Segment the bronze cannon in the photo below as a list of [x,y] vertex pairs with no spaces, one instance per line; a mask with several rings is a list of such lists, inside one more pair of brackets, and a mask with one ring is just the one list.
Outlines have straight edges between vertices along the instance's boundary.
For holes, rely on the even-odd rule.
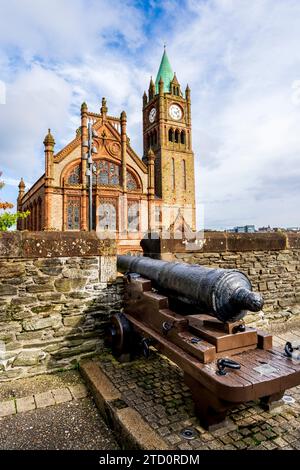
[[245,316],[248,310],[255,312],[261,310],[263,303],[263,299],[261,295],[253,292],[251,284],[248,278],[242,272],[232,269],[217,269],[184,263],[166,262],[145,257],[127,256],[118,256],[117,261],[117,267],[119,272],[124,273],[136,273],[149,279],[160,289],[162,289],[167,293],[175,295],[179,300],[196,306],[201,310],[216,317],[223,322],[240,320]]
[[264,299],[258,294],[253,292],[249,279],[242,273],[236,270],[215,269],[182,263],[170,263],[143,257],[119,256],[117,263],[118,271],[124,273],[125,289],[123,311],[112,316],[107,336],[115,355],[122,361],[133,359],[140,350],[147,358],[153,347],[176,363],[184,371],[184,380],[190,388],[197,412],[204,427],[212,429],[224,424],[227,410],[241,403],[259,399],[262,406],[269,407],[281,399],[285,390],[300,384],[300,360],[295,362],[293,348],[288,344],[284,350],[273,347],[271,334],[248,327],[245,323],[244,318],[248,310],[256,312],[262,308]]

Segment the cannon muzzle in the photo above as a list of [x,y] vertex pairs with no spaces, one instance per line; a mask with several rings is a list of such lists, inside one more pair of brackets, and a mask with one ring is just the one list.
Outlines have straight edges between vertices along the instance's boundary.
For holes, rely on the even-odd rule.
[[252,291],[252,287],[250,281],[246,275],[239,271],[234,269],[217,269],[183,263],[169,262],[151,259],[146,257],[126,256],[117,256],[117,267],[119,272],[124,273],[136,273],[151,280],[157,288],[176,296],[181,300],[194,305],[204,312],[216,317],[223,322],[235,321],[244,317],[248,311],[258,312],[263,306],[264,301],[261,295]]

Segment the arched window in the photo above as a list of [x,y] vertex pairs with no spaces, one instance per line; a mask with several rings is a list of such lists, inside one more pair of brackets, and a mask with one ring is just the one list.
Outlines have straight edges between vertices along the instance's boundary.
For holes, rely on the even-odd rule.
[[33,229],[33,207],[32,202],[29,207],[30,214],[29,217],[29,230],[32,231]]
[[181,144],[185,144],[185,132],[183,131],[181,131],[181,135],[180,138]]
[[[26,217],[24,220],[24,229],[27,230],[28,228],[28,218],[30,217]],[[27,212],[29,210],[28,207],[25,207],[24,210],[24,212]]]
[[155,128],[154,132],[154,136],[153,141],[155,142],[153,142],[155,146],[157,143],[157,132]]
[[150,138],[150,145],[152,148],[153,144],[153,134],[151,131]]
[[37,231],[37,201],[35,200],[33,204],[33,230],[36,231]]
[[131,232],[138,232],[139,230],[139,202],[135,201],[128,201],[128,231]]
[[127,189],[130,190],[134,190],[138,189],[138,185],[136,180],[132,174],[127,170],[126,177]]
[[66,220],[67,230],[80,230],[80,197],[76,196],[69,196],[67,199]]
[[176,129],[175,134],[175,143],[179,143],[179,131],[180,130]]
[[112,231],[116,231],[117,227],[117,212],[116,205],[115,201],[103,199],[100,202],[99,207],[97,211],[97,230],[104,231],[108,230]]
[[76,165],[71,171],[68,175],[67,179],[67,183],[71,185],[74,184],[80,184],[80,166],[78,165]]
[[168,133],[169,137],[169,142],[173,142],[174,140],[174,134],[173,129],[170,128]]
[[120,186],[120,167],[114,163],[105,160],[101,160],[95,162],[93,166],[93,179],[94,185],[97,181],[97,184],[107,186]]
[[37,228],[39,231],[42,230],[42,201],[40,197],[38,200],[38,226]]

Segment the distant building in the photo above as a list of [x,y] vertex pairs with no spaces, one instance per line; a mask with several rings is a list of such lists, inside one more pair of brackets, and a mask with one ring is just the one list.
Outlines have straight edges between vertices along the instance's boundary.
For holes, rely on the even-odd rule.
[[273,230],[270,226],[269,224],[267,227],[262,227],[258,228],[258,232],[272,232]]
[[238,226],[231,229],[226,230],[227,232],[234,233],[254,233],[256,232],[255,227],[255,225],[247,225],[243,226]]

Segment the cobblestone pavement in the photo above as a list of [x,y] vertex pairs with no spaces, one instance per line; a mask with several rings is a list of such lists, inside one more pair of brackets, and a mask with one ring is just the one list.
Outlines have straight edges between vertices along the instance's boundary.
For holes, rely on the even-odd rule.
[[30,379],[21,379],[17,381],[3,384],[0,405],[0,449],[4,450],[13,449],[98,449],[104,450],[109,449],[117,449],[118,446],[111,431],[106,425],[100,415],[78,373],[74,372],[66,372],[58,374],[34,377]]
[[[184,384],[182,372],[169,361],[154,352],[148,360],[140,359],[124,364],[119,364],[109,353],[102,355],[100,363],[101,367],[122,395],[123,402],[136,409],[150,425],[154,429],[159,433],[172,448],[181,450],[238,449],[259,449],[266,450],[281,449],[285,450],[294,449],[300,449],[300,386],[286,391],[286,395],[292,397],[296,402],[289,404],[285,404],[269,412],[265,411],[255,402],[246,403],[229,412],[229,426],[212,432],[205,431],[201,426],[194,412],[193,402],[188,387]],[[287,339],[300,341],[300,331],[292,331],[287,333],[274,337],[274,345],[283,347]],[[191,440],[185,440],[180,432],[186,428],[192,428],[195,432],[195,438]]]

